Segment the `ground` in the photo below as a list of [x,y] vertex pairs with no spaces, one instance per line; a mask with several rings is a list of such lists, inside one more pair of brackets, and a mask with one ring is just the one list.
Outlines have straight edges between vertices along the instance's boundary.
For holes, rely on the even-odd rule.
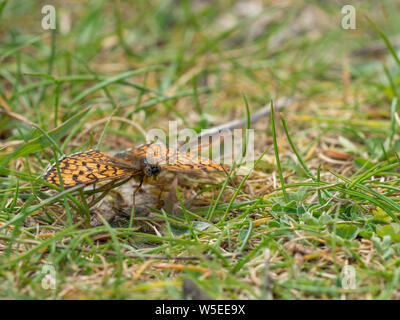
[[[175,299],[208,297],[214,299],[400,299],[400,217],[398,103],[400,61],[396,49],[399,45],[399,3],[387,0],[376,3],[371,1],[168,1],[53,1],[57,26],[51,30],[51,9],[42,10],[47,1],[0,1],[0,297],[24,299]],[[63,156],[96,148],[110,155],[143,144],[150,129],[162,129],[168,136],[170,121],[175,121],[178,129],[192,129],[197,133],[257,114],[265,109],[265,115],[255,121],[244,121],[243,127],[254,129],[254,162],[236,166],[229,172],[196,174],[163,170],[159,178],[146,184],[137,192],[134,207],[132,193],[138,182],[134,179],[111,184],[63,189],[45,182],[43,178],[47,169]]]

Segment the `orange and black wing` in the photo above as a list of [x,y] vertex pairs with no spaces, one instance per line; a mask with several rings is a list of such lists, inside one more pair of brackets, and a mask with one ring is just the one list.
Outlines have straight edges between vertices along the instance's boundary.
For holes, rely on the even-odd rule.
[[104,153],[96,150],[92,150],[87,152],[78,153],[61,158],[59,161],[60,174],[58,173],[57,167],[55,164],[45,173],[44,180],[57,186],[60,186],[60,176],[63,182],[64,188],[69,188],[78,185],[88,185],[107,180],[117,180],[122,178],[140,174],[142,170],[133,168],[122,162],[118,161]]
[[182,152],[177,149],[166,146],[162,144],[155,143],[141,146],[130,151],[139,157],[144,157],[150,162],[158,164],[165,169],[170,171],[193,172],[199,171],[208,172],[228,172],[230,168],[226,165],[216,163],[209,159],[196,155],[192,155],[188,153]]

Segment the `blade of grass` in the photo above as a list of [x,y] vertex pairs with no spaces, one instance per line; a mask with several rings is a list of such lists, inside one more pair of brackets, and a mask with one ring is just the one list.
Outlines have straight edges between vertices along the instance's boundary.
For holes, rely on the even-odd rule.
[[271,123],[272,131],[272,135],[274,147],[276,162],[277,168],[281,183],[281,186],[284,198],[287,203],[288,201],[288,196],[285,187],[285,182],[284,180],[280,162],[278,146],[277,145],[276,131],[275,124],[275,119],[273,102],[271,99],[270,110]]

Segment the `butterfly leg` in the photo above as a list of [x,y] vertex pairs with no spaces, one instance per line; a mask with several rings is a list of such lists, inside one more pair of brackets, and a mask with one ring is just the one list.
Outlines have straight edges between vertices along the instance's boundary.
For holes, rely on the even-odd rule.
[[[144,176],[143,175],[140,179],[139,185],[136,187],[133,193],[132,198],[132,205],[134,209],[133,212],[133,214],[136,215],[136,206],[135,204],[136,194],[140,189],[142,186],[144,180]],[[136,217],[134,215],[133,219]]]
[[96,188],[96,184],[94,182],[93,187],[92,191],[93,189],[93,194],[91,200],[92,203],[95,199],[95,192],[94,192]]
[[162,198],[162,193],[163,193],[165,188],[165,184],[161,184],[161,190],[158,196],[157,201],[157,208],[160,209],[163,207]]

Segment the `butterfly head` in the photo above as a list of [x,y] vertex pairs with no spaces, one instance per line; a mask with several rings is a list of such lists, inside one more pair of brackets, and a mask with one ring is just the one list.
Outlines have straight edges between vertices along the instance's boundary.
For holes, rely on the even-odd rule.
[[158,165],[147,165],[145,169],[145,174],[150,177],[154,177],[161,173],[161,167]]
[[156,177],[160,174],[161,170],[161,167],[157,164],[153,164],[148,161],[145,158],[144,160],[144,165],[145,167],[144,172],[146,176],[151,177]]

